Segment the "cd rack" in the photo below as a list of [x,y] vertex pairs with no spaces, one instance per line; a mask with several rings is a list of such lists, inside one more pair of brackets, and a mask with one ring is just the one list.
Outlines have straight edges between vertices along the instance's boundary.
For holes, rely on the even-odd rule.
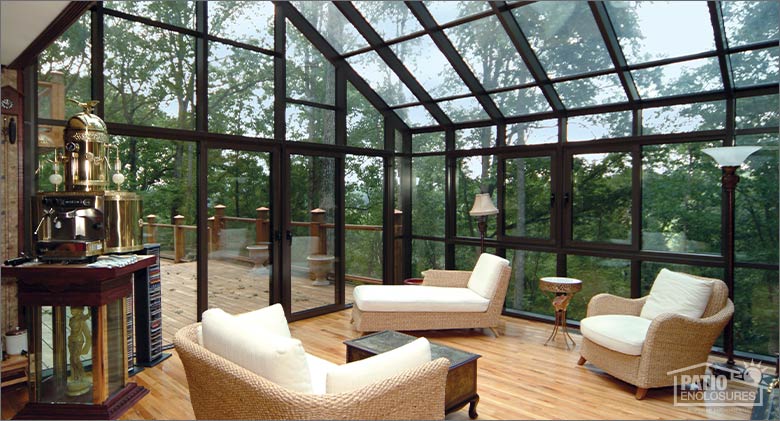
[[145,244],[143,254],[156,256],[156,262],[143,270],[138,272],[134,280],[134,286],[136,322],[136,340],[136,364],[146,367],[151,367],[170,357],[170,353],[163,353],[162,314],[162,293],[160,263],[160,244]]

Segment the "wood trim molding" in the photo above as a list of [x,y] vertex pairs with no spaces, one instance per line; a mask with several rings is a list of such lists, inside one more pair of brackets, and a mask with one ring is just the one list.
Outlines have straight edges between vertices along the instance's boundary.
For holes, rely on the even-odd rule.
[[67,30],[67,28],[96,3],[95,1],[71,1],[65,8],[28,47],[23,50],[21,54],[12,61],[8,67],[21,70],[27,65],[31,63],[36,56],[53,42],[58,37]]

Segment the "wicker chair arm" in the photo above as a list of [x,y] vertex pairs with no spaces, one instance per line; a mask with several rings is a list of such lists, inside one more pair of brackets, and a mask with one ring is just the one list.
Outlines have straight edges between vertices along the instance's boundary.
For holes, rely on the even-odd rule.
[[436,270],[432,269],[427,271],[424,277],[422,285],[431,286],[465,288],[467,285],[472,272],[470,271],[446,270]]
[[697,319],[677,314],[669,313],[660,314],[652,321],[647,333],[642,351],[642,359],[639,372],[655,373],[668,372],[701,363],[706,362],[712,346],[734,313],[734,305],[729,299],[725,306],[717,313],[709,317]]
[[632,299],[613,295],[605,293],[594,295],[589,302],[587,309],[587,317],[614,314],[639,316],[643,307],[647,297]]
[[[449,361],[441,358],[351,392],[336,394],[317,395],[294,392],[273,383],[199,346],[195,341],[196,324],[183,327],[175,336],[174,343],[183,363],[188,382],[191,402],[197,419],[444,419],[443,401]],[[398,402],[415,402],[415,405],[398,405]],[[422,396],[419,390],[426,390]]]

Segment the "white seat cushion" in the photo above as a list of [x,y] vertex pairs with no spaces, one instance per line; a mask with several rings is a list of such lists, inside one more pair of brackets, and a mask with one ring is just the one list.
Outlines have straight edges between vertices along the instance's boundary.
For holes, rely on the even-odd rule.
[[487,310],[490,301],[467,288],[435,287],[429,286],[393,285],[362,285],[355,288],[353,292],[354,303],[361,311],[390,312],[483,312]]
[[501,273],[504,268],[509,266],[509,261],[500,257],[486,253],[482,253],[479,258],[471,274],[467,287],[488,300],[492,299],[499,282]]
[[634,316],[622,315],[600,315],[582,319],[580,323],[580,331],[584,337],[604,347],[614,351],[629,355],[641,355],[642,348],[646,337],[647,331],[652,321],[644,318]]
[[291,390],[303,393],[312,393],[311,374],[304,349],[299,340],[277,335],[259,325],[242,320],[219,309],[211,309],[203,313],[202,322],[203,329],[202,333],[204,347],[210,351],[265,378],[270,381]]
[[326,378],[326,393],[339,393],[352,391],[375,382],[391,377],[431,361],[430,343],[424,338],[419,338],[410,343],[390,351],[373,356],[365,359],[334,367],[328,371]]
[[[291,338],[291,334],[288,325],[284,312],[283,307],[278,303],[271,306],[248,312],[240,314],[234,316],[240,319],[264,328],[280,336]],[[202,333],[202,325],[197,327],[197,336],[198,344],[203,346]]]
[[648,297],[639,316],[648,319],[653,319],[661,313],[673,313],[695,318],[700,318],[704,312],[709,301],[714,282],[710,280],[700,279],[683,273],[671,271],[665,268],[660,271],[655,280]]
[[312,394],[326,394],[326,379],[328,371],[338,366],[339,365],[307,353],[306,355],[307,361],[311,376]]

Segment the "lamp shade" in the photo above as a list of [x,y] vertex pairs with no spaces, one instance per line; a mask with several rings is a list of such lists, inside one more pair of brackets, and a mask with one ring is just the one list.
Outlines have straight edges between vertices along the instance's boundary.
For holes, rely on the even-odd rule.
[[480,193],[476,195],[474,204],[472,208],[469,213],[470,215],[475,217],[482,216],[494,215],[499,213],[499,210],[495,207],[489,194],[490,193]]
[[720,167],[741,166],[748,156],[762,148],[758,146],[727,146],[725,147],[720,147],[706,148],[701,151],[711,156],[717,163]]

